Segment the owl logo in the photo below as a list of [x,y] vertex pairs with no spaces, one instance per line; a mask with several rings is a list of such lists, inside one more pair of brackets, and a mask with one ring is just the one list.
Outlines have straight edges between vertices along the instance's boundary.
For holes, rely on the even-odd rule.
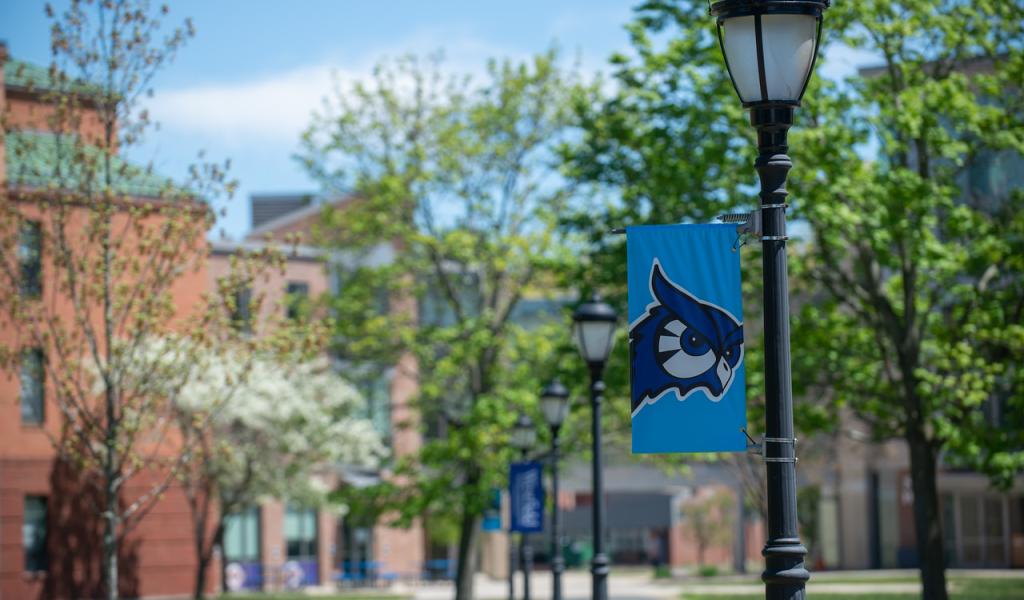
[[659,262],[656,258],[652,265],[649,287],[653,301],[629,329],[632,379],[632,412],[635,416],[643,406],[653,403],[670,391],[676,391],[681,401],[700,389],[713,402],[719,402],[733,383],[735,373],[743,359],[743,325],[731,313],[716,305],[700,300],[667,278]]

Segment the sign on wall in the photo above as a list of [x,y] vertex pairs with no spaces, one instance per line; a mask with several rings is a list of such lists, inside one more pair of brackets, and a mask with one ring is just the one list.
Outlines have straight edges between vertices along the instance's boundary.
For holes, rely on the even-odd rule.
[[628,295],[632,414],[632,449],[634,453],[664,453],[745,451],[746,437],[742,430],[746,425],[744,346],[739,253],[734,250],[736,227],[728,224],[682,225],[627,227]]
[[535,533],[543,530],[544,512],[544,494],[541,462],[522,462],[510,464],[509,489],[510,493],[511,521],[510,532]]
[[483,531],[500,531],[502,527],[502,517],[501,513],[502,505],[501,490],[495,487],[491,492],[488,506],[485,510],[483,517],[482,526]]

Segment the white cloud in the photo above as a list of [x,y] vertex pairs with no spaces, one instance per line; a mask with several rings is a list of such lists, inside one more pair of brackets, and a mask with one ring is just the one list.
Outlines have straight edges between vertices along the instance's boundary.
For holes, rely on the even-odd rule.
[[[150,105],[151,114],[165,128],[184,133],[199,133],[219,139],[250,140],[254,138],[295,141],[302,129],[309,124],[311,114],[331,89],[331,65],[315,65],[273,75],[256,80],[230,84],[194,87],[163,92],[155,96]],[[341,77],[353,75],[342,72]]]
[[234,83],[197,86],[161,91],[147,104],[151,114],[165,130],[199,135],[235,146],[256,141],[295,144],[302,130],[310,124],[312,113],[323,106],[323,99],[333,94],[335,74],[343,86],[358,81],[368,81],[372,76],[373,64],[384,58],[393,58],[407,54],[427,55],[442,50],[445,56],[444,69],[479,76],[485,72],[485,60],[492,57],[526,58],[527,54],[500,47],[458,31],[424,30],[405,39],[401,43],[387,48],[366,51],[355,60],[328,60],[251,80]]

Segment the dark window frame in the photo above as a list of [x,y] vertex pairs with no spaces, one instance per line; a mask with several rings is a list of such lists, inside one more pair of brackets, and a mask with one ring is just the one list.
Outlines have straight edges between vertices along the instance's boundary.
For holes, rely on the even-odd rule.
[[[226,561],[249,562],[262,562],[262,540],[263,536],[262,515],[262,510],[260,506],[250,505],[231,514],[226,517],[225,538],[222,549]],[[231,519],[238,519],[241,527],[244,550],[248,550],[250,541],[254,542],[254,552],[245,552],[241,555],[232,554],[227,547],[227,522]],[[246,519],[255,519],[255,540],[248,540],[248,530],[245,526]]]
[[[48,571],[49,556],[48,551],[48,536],[49,532],[48,523],[49,516],[48,505],[48,497],[41,495],[25,495],[23,503],[23,513],[22,520],[23,524],[22,539],[24,554],[24,571],[32,573],[44,572]],[[31,547],[25,544],[25,529],[28,525],[27,519],[29,511],[29,505],[31,501],[39,501],[42,507],[42,521],[35,523],[35,535]],[[41,536],[39,532],[41,528]]]
[[252,291],[250,287],[245,287],[237,290],[234,295],[234,305],[230,315],[232,325],[238,330],[244,333],[252,333],[252,316],[251,312],[252,296]]
[[304,281],[289,281],[286,285],[285,309],[287,319],[291,321],[295,321],[299,320],[304,316],[305,308],[309,298],[309,283]]
[[25,298],[39,298],[42,293],[42,231],[41,222],[34,220],[25,220],[20,223],[18,240],[19,294]]
[[[19,370],[19,403],[21,414],[21,421],[22,425],[40,426],[44,424],[46,415],[45,407],[46,393],[46,357],[41,348],[29,348],[22,351],[22,358]],[[29,376],[36,380],[34,385],[38,393],[38,398],[33,401],[30,407],[26,401],[25,391],[26,369],[29,365],[27,361],[31,356],[33,360],[32,366],[37,370]],[[26,411],[26,407],[30,408]]]
[[[320,531],[319,516],[317,508],[288,505],[285,512],[285,520],[292,513],[298,518],[300,532],[298,537],[292,537],[288,535],[287,524],[285,524],[284,533],[285,555],[287,560],[319,560],[319,541]],[[309,532],[304,531],[302,524],[308,514],[313,514],[313,530],[309,538]],[[296,544],[298,552],[293,552],[292,544]]]

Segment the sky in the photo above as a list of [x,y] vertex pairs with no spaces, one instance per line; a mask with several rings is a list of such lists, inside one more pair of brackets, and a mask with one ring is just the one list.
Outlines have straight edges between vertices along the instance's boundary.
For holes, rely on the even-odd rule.
[[[482,2],[478,0],[309,0],[286,2],[267,0],[172,0],[169,23],[191,17],[197,33],[152,83],[156,93],[147,106],[159,126],[131,156],[136,162],[152,163],[158,173],[181,181],[201,149],[209,160],[231,159],[231,174],[240,184],[234,199],[227,203],[215,235],[238,239],[250,229],[249,195],[253,193],[316,192],[317,186],[292,157],[312,113],[332,91],[332,71],[344,80],[366,79],[380,58],[443,51],[450,69],[479,74],[486,60],[493,57],[524,59],[557,44],[567,57],[578,59],[585,74],[601,71],[612,52],[629,49],[625,26],[637,0],[519,0],[512,2]],[[0,0],[0,40],[6,40],[11,56],[45,65],[49,63],[48,23],[41,0]],[[825,76],[841,77],[871,59],[854,52],[839,52],[826,66]]]

